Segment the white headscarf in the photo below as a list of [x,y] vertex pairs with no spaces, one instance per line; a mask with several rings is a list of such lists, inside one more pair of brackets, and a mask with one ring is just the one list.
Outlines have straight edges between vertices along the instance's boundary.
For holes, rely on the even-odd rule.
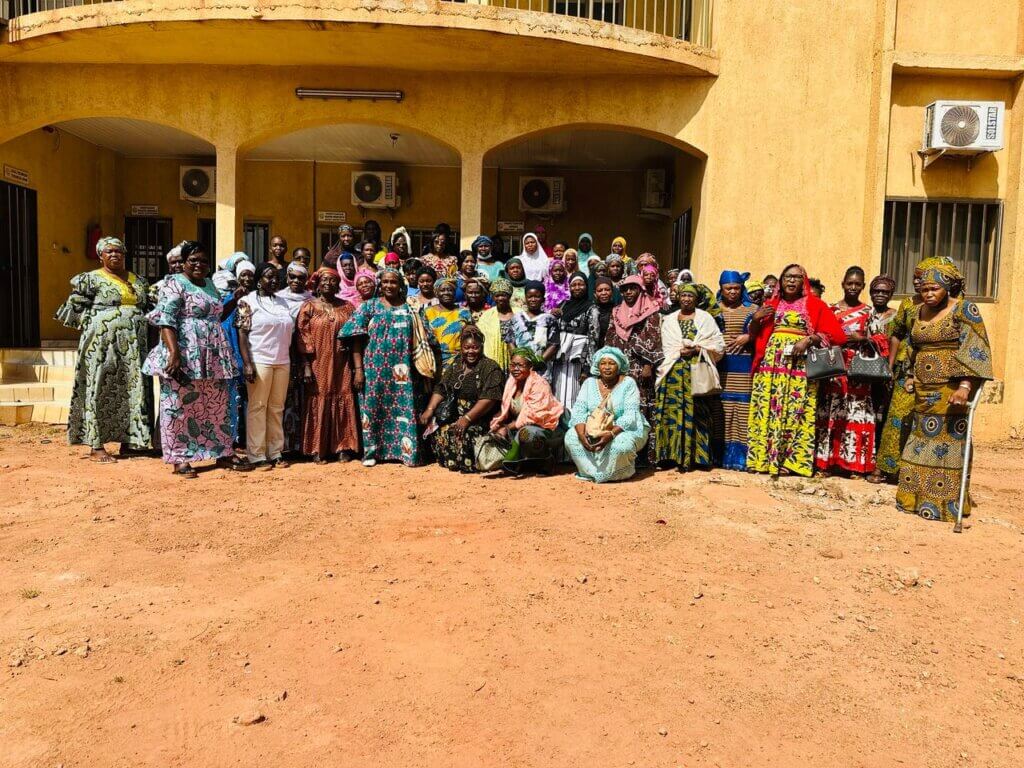
[[400,226],[393,232],[388,242],[388,247],[392,246],[397,236],[401,236],[406,243],[408,256],[413,257],[412,248],[412,242],[411,237],[406,227]]
[[234,271],[236,278],[240,277],[242,273],[246,272],[255,273],[255,265],[247,259],[243,259],[236,264]]
[[[543,281],[548,276],[549,258],[536,234],[531,232],[524,235],[523,240],[524,247],[522,252],[519,257],[524,267],[525,275],[526,280]],[[533,238],[537,244],[537,250],[532,256],[525,250],[525,242],[527,238]]]
[[244,260],[248,260],[247,255],[243,252],[235,252],[222,263],[212,276],[213,283],[217,290],[223,294],[230,292],[236,284],[236,268],[237,264]]
[[[297,315],[299,310],[306,301],[312,298],[312,293],[307,289],[298,294],[292,291],[291,286],[286,286],[275,293],[276,296],[282,298],[288,303],[290,313],[294,319]],[[308,276],[308,269],[301,263],[293,261],[289,265],[285,274],[295,274],[303,276]]]

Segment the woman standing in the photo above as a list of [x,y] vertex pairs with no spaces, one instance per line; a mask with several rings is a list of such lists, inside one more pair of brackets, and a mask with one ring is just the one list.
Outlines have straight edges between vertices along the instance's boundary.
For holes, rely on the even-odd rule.
[[588,298],[588,286],[586,277],[577,271],[569,281],[570,299],[562,306],[561,315],[558,319],[559,335],[559,347],[554,357],[552,378],[555,397],[570,411],[591,366],[591,357],[600,336],[600,322],[599,311]]
[[268,264],[262,264],[256,271],[256,291],[239,300],[236,324],[239,332],[239,343],[247,385],[248,405],[246,426],[247,457],[251,465],[265,469],[289,467],[290,463],[282,457],[285,446],[283,418],[290,377],[291,351],[295,321],[288,302],[277,294],[277,272]]
[[462,304],[465,300],[465,286],[468,281],[478,279],[480,275],[477,270],[477,262],[476,257],[471,250],[462,251],[458,259],[458,269],[455,277],[456,281],[456,302]]
[[105,450],[104,443],[118,442],[125,457],[133,450],[144,451],[150,443],[150,430],[146,412],[146,381],[142,374],[147,345],[147,328],[145,311],[149,303],[149,287],[146,281],[126,269],[126,248],[118,238],[107,237],[97,241],[96,252],[102,265],[100,269],[78,274],[71,279],[72,293],[56,312],[55,318],[67,327],[81,331],[67,430],[69,445],[87,445],[91,446],[90,460],[101,463],[113,463],[117,460]]
[[522,239],[523,251],[520,261],[524,269],[526,280],[542,281],[548,273],[549,257],[541,245],[537,235],[533,233],[526,233]]
[[513,311],[517,312],[525,308],[525,287],[526,283],[525,270],[522,262],[517,256],[508,260],[505,265],[505,269],[503,273],[504,278],[508,280],[513,290],[511,298],[511,304]]
[[485,312],[488,307],[488,292],[483,278],[473,279],[466,282],[464,291],[465,297],[464,308],[470,313],[471,321],[474,325],[478,324],[481,315]]
[[[221,323],[226,338],[231,348],[238,374],[228,381],[229,416],[234,447],[239,446],[244,436],[244,426],[246,415],[247,394],[243,372],[244,366],[240,349],[237,325],[237,304]],[[255,266],[249,260],[245,259],[236,263],[234,268],[237,286],[237,298],[241,298],[255,290]]]
[[681,471],[688,471],[696,467],[712,467],[711,445],[713,428],[711,397],[694,396],[691,366],[704,351],[714,364],[721,358],[725,348],[722,333],[710,314],[696,308],[698,292],[693,284],[678,284],[673,289],[681,309],[665,317],[661,327],[664,358],[658,368],[655,417],[654,463],[661,466],[674,465]]
[[378,461],[400,461],[408,466],[417,465],[420,456],[415,408],[415,369],[412,358],[414,322],[422,322],[405,300],[405,288],[400,272],[386,268],[380,275],[380,296],[361,305],[338,332],[339,338],[357,340],[353,351],[355,388],[361,393],[360,410],[364,455],[363,466],[374,467]]
[[428,266],[422,266],[416,275],[416,288],[408,292],[407,302],[414,309],[419,310],[438,304],[434,286],[437,281],[437,274],[433,268]]
[[749,433],[748,468],[761,473],[811,476],[813,469],[818,383],[806,380],[806,351],[813,345],[845,344],[846,336],[831,309],[812,294],[806,273],[800,265],[792,264],[783,271],[780,283],[780,295],[769,300],[752,316],[749,333],[756,339]]
[[[191,479],[197,477],[192,461],[216,458],[218,467],[237,470],[249,469],[248,465],[235,459],[228,408],[228,383],[238,372],[220,322],[234,308],[234,297],[225,304],[209,275],[209,260],[204,246],[194,240],[182,243],[183,272],[167,282],[157,305],[147,317],[151,324],[161,329],[161,343],[148,354],[143,370],[147,375],[160,376],[160,430],[164,461],[173,465],[175,474]],[[276,276],[276,267],[268,263],[265,268]]]
[[507,373],[510,357],[510,351],[514,343],[513,321],[515,314],[511,306],[512,285],[506,278],[498,278],[491,284],[491,293],[495,306],[484,311],[479,318],[478,327],[484,336],[484,345],[483,349],[485,356],[497,363],[503,373]]
[[549,264],[548,273],[544,279],[545,297],[544,310],[558,317],[561,312],[561,307],[570,298],[569,279],[569,274],[563,261],[559,259],[552,259]]
[[637,272],[642,278],[644,290],[650,298],[658,304],[661,310],[667,309],[670,305],[668,287],[660,280],[660,268],[653,254],[645,253],[636,259]]
[[633,260],[627,253],[628,244],[626,238],[619,236],[613,239],[611,245],[611,252],[606,259],[606,263],[610,258],[617,258],[622,261],[624,269],[624,274],[628,275],[633,274]]
[[568,275],[572,275],[580,271],[585,277],[589,277],[589,271],[586,264],[580,265],[578,253],[574,248],[567,248],[563,255],[563,260]]
[[588,233],[581,233],[578,238],[577,247],[579,264],[585,265],[585,272],[589,275],[589,270],[592,258],[600,261],[600,256],[593,250],[593,237]]
[[[962,289],[963,277],[954,265],[942,264],[922,273],[920,293],[922,302],[916,309],[909,336],[912,353],[912,372],[905,387],[914,394],[913,428],[903,451],[896,502],[900,510],[931,520],[954,521],[957,514],[962,473],[971,471],[963,462],[969,402],[978,388],[993,377],[990,347],[984,322],[976,304],[952,295]],[[968,495],[964,501],[963,515],[970,514],[971,501]]]
[[[285,439],[284,452],[288,454],[298,454],[302,452],[303,444],[302,430],[304,409],[303,402],[305,393],[304,362],[299,345],[297,329],[293,328],[293,338],[290,353],[289,385],[285,403],[283,426]],[[277,296],[285,300],[293,319],[297,318],[299,310],[313,295],[307,288],[309,277],[308,269],[301,263],[293,260],[288,266],[286,273],[287,285],[277,292]]]
[[[891,354],[891,329],[897,310],[888,307],[897,285],[891,276],[883,274],[875,277],[870,283],[869,292],[872,303],[872,310],[868,325],[868,333],[878,344],[880,353],[888,359]],[[893,389],[893,384],[891,380],[872,382],[872,400],[875,406],[875,434],[876,446],[880,446]],[[874,484],[884,483],[885,477],[879,466],[876,452],[874,471],[865,479]]]
[[626,276],[626,269],[624,260],[619,256],[613,254],[608,257],[604,263],[607,269],[608,277],[618,286]]
[[297,316],[298,334],[303,361],[305,391],[303,421],[303,453],[313,457],[314,463],[323,464],[340,453],[341,461],[350,461],[359,450],[359,425],[354,384],[354,364],[350,345],[338,339],[338,332],[351,317],[356,308],[337,297],[339,278],[334,270],[322,267],[314,273],[312,281],[315,297],[302,305]]
[[716,424],[715,442],[722,452],[716,458],[716,463],[724,468],[742,471],[746,469],[752,374],[751,369],[753,347],[749,330],[750,321],[757,307],[747,294],[745,284],[748,274],[728,270],[721,272],[719,298],[722,308],[721,321],[726,352],[718,366],[722,386],[720,423]]
[[457,270],[457,258],[448,253],[448,244],[447,235],[443,232],[435,232],[428,250],[421,258],[422,262],[433,269],[438,276],[454,276]]
[[515,341],[515,346],[530,349],[545,362],[546,379],[550,382],[550,371],[547,366],[558,350],[560,343],[557,318],[547,312],[543,311],[545,296],[543,283],[539,281],[526,281],[526,307],[515,315],[513,322],[513,330]]
[[475,442],[488,432],[487,418],[501,400],[505,377],[498,364],[483,355],[484,336],[476,326],[466,325],[460,333],[460,352],[446,369],[435,387],[426,409],[420,416],[420,425],[426,427],[434,418],[437,409],[446,398],[454,398],[454,420],[441,426],[431,436],[434,452],[440,465],[452,471],[467,473],[475,472]]
[[664,359],[659,308],[644,292],[641,277],[631,276],[623,280],[620,286],[623,301],[611,311],[611,322],[604,341],[605,345],[614,347],[624,352],[629,362],[629,375],[635,379],[639,387],[642,413],[652,429],[656,429],[655,412],[655,371]]
[[[629,364],[624,354],[616,348],[604,347],[593,354],[592,376],[586,380],[573,406],[568,429],[565,438],[565,448],[576,466],[578,478],[598,483],[610,482],[627,479],[635,474],[637,456],[648,440],[650,428],[640,409],[640,393],[635,381],[627,375]],[[603,410],[611,417],[606,422],[604,430],[597,434],[588,434],[589,416],[599,409]]]
[[338,298],[349,303],[356,307],[363,302],[356,285],[357,271],[355,257],[352,253],[343,252],[338,256],[337,269],[339,276],[339,291]]
[[[875,408],[873,403],[871,382],[851,380],[846,376],[838,376],[820,384],[818,401],[816,468],[824,472],[838,470],[867,475],[875,469]],[[844,347],[844,358],[848,368],[856,351],[872,339],[867,331],[872,309],[859,299],[865,285],[865,276],[862,268],[854,266],[846,271],[842,284],[845,299],[831,306],[847,337]],[[878,339],[881,343],[880,354],[887,346],[886,339]]]
[[433,334],[441,353],[441,366],[442,371],[459,352],[461,330],[472,322],[469,310],[456,304],[455,298],[456,288],[456,279],[449,277],[441,277],[433,287],[438,300],[436,305],[426,307],[423,311],[425,321],[429,330]]

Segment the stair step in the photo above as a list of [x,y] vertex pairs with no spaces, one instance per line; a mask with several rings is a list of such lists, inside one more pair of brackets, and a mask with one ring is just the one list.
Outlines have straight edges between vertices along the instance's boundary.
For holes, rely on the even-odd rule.
[[14,403],[0,402],[0,426],[15,426],[32,422],[54,424],[67,424],[69,407],[51,401],[49,402],[23,403]]
[[70,366],[61,366],[41,364],[37,365],[25,363],[10,363],[0,362],[0,383],[61,382],[73,382],[75,375],[75,368]]
[[49,365],[67,367],[75,367],[78,353],[76,348],[13,348],[11,349],[0,349],[0,362],[7,363],[37,365]]
[[31,402],[58,401],[62,404],[66,404],[70,399],[72,391],[72,382],[45,383],[28,382],[0,383],[0,402]]

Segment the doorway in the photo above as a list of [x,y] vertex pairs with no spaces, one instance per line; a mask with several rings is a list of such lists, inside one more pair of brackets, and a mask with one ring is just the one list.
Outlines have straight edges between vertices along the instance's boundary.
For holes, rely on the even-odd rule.
[[206,246],[212,264],[217,252],[216,247],[216,230],[215,219],[210,219],[202,218],[198,220],[197,233],[197,241]]
[[269,250],[270,233],[270,222],[246,221],[243,226],[243,250],[254,264],[260,264],[266,261]]
[[150,283],[160,280],[167,273],[166,256],[173,245],[172,219],[152,217],[126,217],[125,222],[127,257],[127,268]]
[[0,347],[37,347],[39,343],[39,310],[37,228],[37,191],[0,181],[0,306]]

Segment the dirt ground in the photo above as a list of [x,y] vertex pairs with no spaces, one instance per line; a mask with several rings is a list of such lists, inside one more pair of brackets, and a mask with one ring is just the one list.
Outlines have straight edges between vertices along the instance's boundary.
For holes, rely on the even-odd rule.
[[438,468],[313,464],[242,476],[213,469],[192,482],[175,479],[158,459],[134,459],[106,467],[83,460],[53,428],[0,429],[0,766],[190,766],[781,766],[1020,766],[1024,760],[1024,521],[1020,475],[1024,449],[982,446],[973,483],[978,507],[965,534],[895,512],[892,491],[853,481],[780,481],[717,471],[684,476],[667,472],[599,489],[564,476],[516,480],[459,476]]

